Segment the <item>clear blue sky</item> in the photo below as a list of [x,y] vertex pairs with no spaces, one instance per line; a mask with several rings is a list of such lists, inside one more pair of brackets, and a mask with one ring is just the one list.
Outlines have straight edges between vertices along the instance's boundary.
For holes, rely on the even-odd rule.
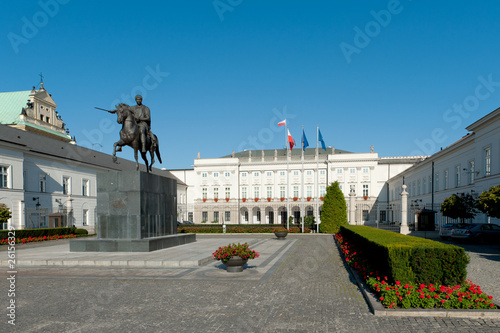
[[[171,1],[91,1],[43,0],[3,2],[0,14],[1,92],[27,90],[40,82],[39,72],[43,72],[46,89],[52,94],[60,114],[79,144],[111,153],[113,143],[117,141],[119,128],[114,115],[95,110],[94,106],[109,108],[121,101],[133,104],[133,95],[142,91],[145,105],[150,107],[152,114],[152,129],[159,137],[164,164],[155,166],[171,169],[190,168],[198,151],[203,158],[223,156],[244,149],[272,149],[284,147],[284,130],[276,124],[287,115],[290,131],[299,145],[302,125],[311,146],[316,146],[316,126],[319,125],[327,145],[354,152],[368,152],[372,144],[380,156],[400,156],[414,154],[430,154],[454,142],[466,133],[465,127],[500,106],[499,22],[500,2],[490,1],[286,1],[241,0]],[[132,159],[131,149],[127,148],[119,156]]]

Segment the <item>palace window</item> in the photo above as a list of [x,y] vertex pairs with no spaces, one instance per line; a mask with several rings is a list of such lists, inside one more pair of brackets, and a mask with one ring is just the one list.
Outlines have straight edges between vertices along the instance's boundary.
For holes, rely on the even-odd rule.
[[448,189],[449,185],[449,180],[448,169],[447,169],[445,170],[444,171],[444,190]]
[[321,175],[325,175],[326,174],[326,170],[320,170],[319,174]]
[[230,189],[231,188],[227,187],[225,189],[225,198],[230,198]]
[[208,176],[209,175],[205,172],[202,173],[202,178],[207,178]]
[[66,176],[63,176],[62,185],[62,191],[64,195],[67,195],[71,194],[70,183],[70,177]]
[[218,178],[219,177],[219,173],[218,172],[214,172],[213,175],[214,178]]
[[230,213],[232,212],[228,211],[225,211],[225,222],[230,222],[231,220],[231,215]]
[[266,174],[267,177],[272,177],[272,173],[273,174],[271,171],[267,171]]
[[218,188],[214,188],[214,194],[213,192],[214,198],[214,199],[218,199],[219,195],[218,190]]
[[280,186],[280,197],[282,198],[286,197],[286,190],[285,186]]
[[455,187],[459,187],[460,185],[460,165],[457,165],[455,168]]
[[293,196],[295,197],[299,197],[299,186],[294,186],[293,189]]
[[241,188],[242,194],[242,198],[245,199],[247,198],[247,187],[243,187]]
[[218,211],[214,211],[213,214],[213,221],[215,221],[219,222],[219,213]]
[[207,188],[202,188],[202,197],[203,199],[207,199]]
[[475,162],[476,161],[472,160],[468,162],[468,180],[469,184],[473,184],[475,180],[475,175],[474,171],[475,167]]
[[350,167],[349,172],[352,174],[356,173],[356,169],[355,168],[351,168]]
[[230,172],[225,172],[224,175],[226,177],[230,177]]
[[[342,174],[343,173],[343,169],[342,168],[338,168],[336,169],[337,173],[338,174]],[[325,170],[320,170],[323,171]]]
[[40,173],[39,178],[39,192],[46,192],[46,174],[42,173]]
[[309,186],[309,184],[306,188],[307,197],[312,197],[312,186]]
[[260,187],[254,187],[254,198],[260,198]]
[[242,172],[241,175],[241,177],[247,177],[247,172]]
[[203,211],[202,214],[202,221],[207,221],[208,219],[208,213],[207,211]]
[[489,176],[491,173],[491,147],[485,147],[484,150],[483,154],[484,156],[484,172],[485,176]]
[[272,198],[272,188],[273,187],[269,186],[267,188],[267,196],[268,198]]
[[320,196],[324,197],[326,193],[326,187],[325,185],[321,185],[320,187],[319,185]]
[[255,177],[260,177],[260,172],[254,172],[253,175]]
[[82,216],[83,224],[84,226],[88,225],[88,209],[83,209]]
[[307,170],[306,173],[307,176],[311,176],[312,174],[312,170]]
[[363,184],[363,196],[367,196],[369,195],[368,192],[368,186],[370,185],[366,184]]
[[85,179],[83,179],[82,182],[82,196],[89,196],[89,180]]
[[4,166],[0,166],[0,188],[7,188],[8,186],[8,167]]
[[364,168],[362,169],[363,173],[368,173],[369,171],[369,169],[368,168]]
[[285,176],[286,175],[285,171],[280,171],[279,174],[281,176]]

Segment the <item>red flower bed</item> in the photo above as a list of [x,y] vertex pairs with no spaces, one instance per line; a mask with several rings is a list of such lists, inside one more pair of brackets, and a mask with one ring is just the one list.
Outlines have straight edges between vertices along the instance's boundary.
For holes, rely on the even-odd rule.
[[432,284],[427,285],[416,283],[411,283],[403,285],[397,280],[394,285],[387,283],[387,277],[380,277],[378,272],[374,270],[360,252],[355,250],[352,245],[345,241],[340,233],[336,233],[335,237],[346,262],[357,271],[374,293],[384,307],[389,308],[433,308],[456,309],[495,309],[497,308],[492,301],[492,297],[482,292],[481,288],[468,280],[463,285],[451,286],[436,286]]
[[[16,242],[17,244],[21,244],[33,242],[38,242],[52,240],[61,239],[74,238],[77,236],[72,234],[70,235],[55,235],[51,236],[35,237],[20,238],[16,238]],[[8,239],[3,239],[1,240],[0,241],[0,245],[5,245],[9,244],[9,243]]]

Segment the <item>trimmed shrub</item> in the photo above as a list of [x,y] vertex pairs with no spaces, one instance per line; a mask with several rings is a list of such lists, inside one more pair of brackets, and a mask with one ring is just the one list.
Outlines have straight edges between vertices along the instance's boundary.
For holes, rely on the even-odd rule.
[[[41,237],[45,236],[64,235],[68,235],[74,233],[74,228],[70,227],[63,228],[54,228],[32,229],[23,229],[15,230],[15,238]],[[0,233],[0,239],[4,239],[8,238],[8,234],[9,230],[2,230]]]
[[319,227],[321,233],[335,233],[339,232],[341,225],[347,225],[347,207],[344,196],[341,190],[340,191],[339,183],[336,181],[327,187],[327,191],[324,198],[324,202],[321,215],[321,223]]
[[466,277],[466,269],[469,259],[463,248],[426,239],[399,234],[389,231],[363,226],[341,226],[341,233],[345,240],[352,243],[362,254],[381,276],[387,276],[389,282],[415,283],[451,285],[463,284]]
[[76,235],[88,235],[88,231],[85,229],[76,229],[75,232]]
[[[226,233],[274,233],[276,229],[280,229],[283,227],[281,225],[269,226],[263,226],[241,225],[226,225]],[[181,226],[177,228],[177,233],[223,233],[222,225],[214,226],[195,226],[191,225],[185,227]],[[301,228],[297,227],[291,227],[288,229],[289,233],[301,233]],[[311,229],[305,228],[304,229],[305,232],[309,233]]]

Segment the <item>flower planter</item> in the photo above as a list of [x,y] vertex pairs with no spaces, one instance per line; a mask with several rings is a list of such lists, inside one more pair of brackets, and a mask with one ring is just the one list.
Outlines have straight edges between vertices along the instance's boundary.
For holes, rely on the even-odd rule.
[[362,197],[365,199],[363,200],[367,200],[368,198],[368,196],[366,195]]
[[267,201],[270,202],[271,200],[271,198],[267,198]]
[[217,202],[218,202],[218,198],[214,198],[214,201]]
[[226,202],[230,201],[229,200],[229,198],[225,198]]
[[274,233],[278,240],[284,240],[286,237],[288,233],[288,231],[275,231]]
[[323,202],[324,198],[325,197],[320,197],[320,201],[321,199]]
[[223,263],[226,267],[227,272],[229,273],[238,272],[242,272],[243,270],[243,266],[247,263],[248,259],[242,259],[242,258],[238,256],[233,256],[235,257],[231,257],[228,261],[223,261]]
[[293,201],[297,201],[298,199],[298,197],[293,197]]
[[259,199],[257,198],[253,199],[256,201],[254,202],[258,202]]
[[286,198],[282,197],[280,199],[281,201],[285,201],[283,200]]
[[246,202],[246,198],[243,198],[242,201],[245,202]]
[[307,201],[310,201],[311,199],[311,197],[307,197]]
[[207,199],[205,198],[203,198],[203,202],[206,202]]

